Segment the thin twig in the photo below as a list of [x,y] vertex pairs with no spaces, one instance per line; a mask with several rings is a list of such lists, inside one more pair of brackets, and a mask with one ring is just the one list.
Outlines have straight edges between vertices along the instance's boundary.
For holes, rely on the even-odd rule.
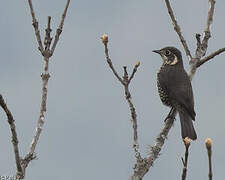
[[216,56],[224,52],[225,52],[225,47],[223,48],[222,48],[212,53],[208,56],[202,59],[198,62],[197,67],[199,67],[203,64],[214,58]]
[[52,30],[50,26],[51,24],[51,18],[52,17],[48,16],[48,20],[47,27],[45,31],[46,31],[44,43],[45,47],[45,52],[49,51],[52,40],[51,36],[51,32]]
[[[131,119],[133,123],[133,147],[137,157],[138,156],[140,155],[138,149],[139,148],[138,141],[137,124],[137,118],[136,111],[131,99],[131,94],[129,90],[129,85],[130,81],[129,80],[130,78],[128,77],[127,68],[126,66],[122,67],[124,68],[124,74],[123,78],[125,93],[125,97],[128,103],[130,110],[131,115]],[[135,72],[133,71],[134,72],[133,77],[135,73]]]
[[109,56],[108,49],[108,45],[107,47],[108,43],[108,38],[107,36],[107,41],[103,41],[103,38],[104,34],[102,37],[102,41],[104,45],[105,49],[105,56],[108,64],[114,74],[119,81],[124,85],[124,83],[122,79],[118,74],[115,69]]
[[41,39],[40,32],[38,26],[38,22],[35,17],[35,14],[33,8],[32,1],[30,0],[28,0],[29,5],[32,18],[32,22],[33,22],[32,24],[34,28],[35,32],[35,33],[39,47],[38,46],[39,51],[43,54],[43,50],[44,51]]
[[[208,13],[206,24],[205,33],[202,43],[203,46],[207,46],[208,45],[208,41],[211,36],[210,29],[210,27],[213,21],[213,18],[215,6],[215,0],[209,0],[210,6]],[[204,48],[207,49],[207,47]]]
[[67,0],[67,2],[63,13],[62,16],[60,23],[56,32],[56,33],[55,37],[54,42],[51,49],[51,55],[53,54],[59,39],[59,37],[61,33],[63,28],[64,22],[67,12],[69,6],[70,0]]
[[182,157],[183,167],[184,165],[182,175],[182,180],[185,180],[186,179],[187,169],[188,158],[189,152],[190,143],[190,139],[186,137],[184,140],[185,150],[185,161]]
[[201,45],[202,47],[201,40],[201,35],[197,33],[196,36],[197,45],[195,53],[195,57],[197,57],[201,56],[201,55],[197,53],[201,52],[201,47],[202,49]]
[[190,67],[189,76],[191,80],[195,74],[197,69],[197,67],[199,67],[201,63],[200,64],[200,59],[206,54],[208,46],[208,42],[211,36],[210,27],[212,23],[214,12],[215,5],[214,7],[215,1],[213,0],[209,0],[210,4],[210,7],[208,12],[208,16],[206,21],[206,25],[204,33],[204,36],[202,41],[201,43],[200,34],[197,34],[196,37],[197,43],[197,47],[195,53],[195,58],[192,58],[190,62]]
[[209,175],[208,173],[209,180],[212,180],[212,140],[209,138],[208,137],[205,141],[205,143],[208,155],[209,167]]
[[191,59],[192,59],[192,56],[189,49],[185,39],[184,38],[181,32],[181,30],[176,20],[172,9],[170,4],[169,0],[165,0],[168,11],[169,14],[173,24],[174,28],[174,29],[178,35],[181,42],[183,46],[187,56]]
[[129,79],[128,80],[128,85],[134,76],[136,72],[138,67],[140,66],[140,62],[138,61],[135,65],[133,69],[132,73]]
[[210,6],[207,19],[205,31],[210,31],[210,25],[212,24],[214,11],[215,0],[209,0],[210,4]]
[[124,87],[125,93],[125,97],[128,103],[130,109],[132,124],[133,122],[133,147],[136,155],[137,161],[140,159],[140,154],[138,148],[139,148],[138,141],[137,122],[137,116],[135,108],[131,99],[131,94],[129,90],[129,85],[135,74],[140,64],[138,61],[134,67],[134,68],[130,77],[129,77],[126,66],[123,67],[124,71],[124,75],[122,78],[120,77],[115,69],[109,56],[108,49],[107,44],[108,46],[108,37],[106,34],[101,37],[101,38],[105,48],[105,56],[108,64],[110,68],[115,76]]
[[13,146],[14,152],[16,164],[17,170],[17,177],[19,177],[23,175],[22,167],[21,167],[19,151],[18,145],[18,141],[16,129],[15,123],[14,123],[15,121],[12,115],[12,114],[8,108],[1,94],[0,97],[0,106],[2,107],[6,114],[8,119],[8,122],[10,126],[12,137],[12,141],[11,139]]
[[[195,55],[196,53],[196,57],[199,61],[203,56],[205,56],[207,50],[208,44],[208,40],[209,40],[211,36],[210,27],[213,21],[214,10],[215,6],[215,0],[209,0],[210,6],[208,13],[207,19],[206,21],[206,25],[204,33],[204,36],[202,42],[199,43],[201,44],[197,44],[196,52]],[[198,39],[197,40],[198,42]]]

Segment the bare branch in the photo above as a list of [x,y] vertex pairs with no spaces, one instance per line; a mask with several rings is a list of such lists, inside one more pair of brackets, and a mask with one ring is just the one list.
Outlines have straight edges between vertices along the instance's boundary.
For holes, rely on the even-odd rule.
[[192,59],[192,56],[189,49],[185,39],[184,38],[181,32],[181,30],[176,20],[172,9],[170,4],[169,0],[165,0],[168,11],[169,14],[173,24],[174,28],[174,29],[178,35],[183,46],[187,56],[191,59]]
[[154,161],[157,159],[163,146],[166,139],[170,130],[173,125],[177,112],[173,107],[172,109],[167,117],[167,119],[165,122],[164,126],[157,137],[155,141],[156,141],[155,145],[150,148],[149,156],[147,158],[139,160],[136,162],[134,170],[134,174],[131,177],[132,180],[142,180],[142,179],[148,171],[151,166],[153,166]]
[[186,178],[187,170],[188,156],[189,154],[190,140],[187,136],[184,140],[185,150],[185,159],[184,161],[182,157],[183,167],[184,165],[182,175],[182,180],[185,180]]
[[51,50],[50,49],[51,44],[52,40],[51,35],[51,18],[49,15],[47,26],[45,30],[46,33],[44,42],[45,48],[43,48],[43,46],[41,42],[40,33],[39,33],[37,20],[35,18],[34,11],[32,5],[32,1],[28,0],[28,2],[30,6],[32,18],[36,36],[38,41],[39,46],[39,50],[41,51],[44,61],[44,67],[43,72],[41,76],[42,80],[42,94],[40,112],[39,118],[38,118],[36,130],[30,146],[29,151],[26,155],[24,159],[22,159],[21,164],[23,172],[23,176],[25,176],[25,171],[30,161],[36,158],[35,151],[36,146],[38,142],[40,135],[42,131],[45,120],[46,109],[47,95],[47,89],[48,81],[50,77],[49,70],[49,60],[51,56],[52,56],[57,43],[59,39],[59,35],[61,34],[63,26],[70,0],[67,0],[67,3],[62,16],[62,19],[56,33],[54,43]]
[[175,117],[177,113],[177,112],[173,107],[172,109],[169,114],[171,114],[167,117],[167,121],[166,119],[164,126],[161,131],[157,137],[155,141],[156,141],[155,145],[151,148],[150,155],[147,159],[148,159],[148,161],[152,166],[154,162],[158,157],[163,145],[164,145],[164,143],[167,138],[169,131],[171,128],[175,119]]
[[132,73],[128,81],[128,85],[134,76],[136,72],[138,67],[140,66],[140,62],[138,61],[135,65]]
[[210,4],[210,6],[209,10],[206,24],[206,29],[204,30],[209,32],[210,30],[210,25],[212,24],[214,11],[215,1],[216,0],[209,0]]
[[201,63],[200,60],[203,56],[205,56],[207,49],[208,45],[208,41],[211,36],[210,27],[210,26],[212,23],[214,11],[214,7],[215,1],[213,0],[209,0],[210,4],[210,8],[209,8],[207,20],[206,25],[204,36],[202,41],[201,43],[200,34],[197,34],[196,37],[197,43],[197,47],[195,53],[195,58],[192,58],[190,62],[190,67],[189,76],[192,81],[193,76],[194,76],[197,69],[197,67],[199,67]]
[[35,159],[35,149],[39,139],[40,135],[42,131],[45,120],[46,107],[47,95],[47,87],[48,81],[50,77],[49,73],[48,72],[48,65],[49,59],[46,59],[45,62],[44,71],[41,76],[42,78],[42,99],[41,104],[40,115],[38,120],[35,134],[31,143],[29,151],[25,157],[22,162],[22,166],[25,173],[25,170],[31,160]]
[[213,21],[214,10],[215,6],[215,0],[209,0],[210,6],[208,13],[207,19],[206,21],[206,25],[204,33],[204,36],[202,42],[198,45],[197,46],[196,52],[195,55],[196,53],[196,58],[200,59],[202,57],[206,54],[207,49],[208,45],[208,40],[209,40],[211,36],[210,27]]
[[199,67],[203,64],[214,58],[216,56],[224,52],[225,51],[225,47],[223,48],[222,48],[212,53],[208,56],[202,59],[198,62],[197,67]]
[[208,137],[205,141],[205,143],[208,155],[209,167],[209,175],[208,173],[209,180],[212,180],[212,140],[209,138]]
[[200,34],[196,34],[197,47],[196,48],[195,57],[200,57],[201,55],[197,53],[201,52],[201,47],[202,49],[201,45],[202,47],[201,40],[201,35]]
[[45,42],[44,40],[45,49],[42,54],[44,59],[44,67],[43,72],[41,76],[42,80],[42,95],[40,113],[39,118],[37,124],[36,131],[30,146],[30,150],[29,151],[25,157],[22,162],[23,162],[22,167],[25,169],[31,160],[35,158],[34,152],[39,139],[40,135],[42,131],[45,120],[46,107],[47,97],[47,89],[48,81],[50,77],[49,72],[49,59],[51,56],[50,47],[52,39],[51,36],[51,30],[50,26],[51,21],[51,17],[49,15],[48,20],[48,21],[46,29]]
[[111,60],[109,56],[108,49],[108,45],[107,47],[108,43],[108,36],[107,35],[103,35],[101,38],[105,48],[105,56],[108,64],[114,74],[119,81],[124,85],[124,83],[122,79],[118,74],[114,68],[114,67]]
[[51,30],[52,32],[51,25],[51,18],[52,17],[48,16],[48,21],[46,31],[45,29],[46,33],[44,42],[45,48],[45,52],[49,51],[52,40],[51,35]]
[[114,68],[111,60],[108,53],[108,46],[107,48],[108,41],[108,37],[105,33],[101,38],[105,48],[105,54],[107,62],[113,73],[120,82],[124,87],[125,93],[125,97],[128,103],[130,109],[132,124],[133,122],[133,147],[136,154],[136,158],[137,160],[140,159],[140,154],[138,148],[139,148],[138,141],[137,122],[137,116],[135,108],[131,99],[131,94],[129,90],[129,85],[134,76],[136,72],[138,67],[140,66],[140,62],[137,62],[134,68],[130,77],[129,77],[126,66],[123,67],[124,71],[124,75],[123,78],[120,77]]
[[210,27],[213,21],[214,10],[215,6],[215,0],[209,0],[210,6],[208,13],[206,24],[205,32],[205,36],[203,40],[203,44],[202,42],[203,46],[204,44],[208,44],[208,39],[209,39],[211,35],[210,34]]
[[11,132],[12,136],[12,141],[11,139],[13,146],[15,159],[16,163],[17,171],[17,177],[21,177],[23,174],[22,167],[21,167],[19,151],[18,145],[18,141],[16,129],[15,123],[14,123],[15,121],[12,115],[12,114],[8,108],[1,94],[0,97],[0,105],[5,112],[7,116],[9,125],[10,125]]
[[[131,115],[131,119],[133,123],[133,147],[137,157],[138,156],[141,154],[138,152],[139,144],[138,146],[138,141],[137,124],[137,118],[136,111],[131,99],[131,94],[129,90],[129,86],[130,80],[129,82],[130,77],[128,80],[128,75],[127,71],[126,66],[122,67],[124,68],[124,75],[123,79],[125,92],[125,97],[128,103],[130,110]],[[135,70],[135,68],[136,67],[137,69],[138,65],[137,67],[136,65],[134,68]],[[133,76],[135,75],[132,72]],[[133,72],[136,71],[134,70],[133,70]]]
[[70,1],[71,0],[67,0],[67,1],[64,11],[62,15],[61,21],[57,30],[56,33],[53,45],[51,49],[51,55],[53,54],[59,39],[59,37],[63,29],[64,22],[67,12]]
[[35,32],[35,33],[39,47],[38,46],[39,51],[43,54],[43,50],[44,51],[41,39],[40,32],[38,26],[38,22],[35,17],[35,14],[33,8],[32,1],[30,0],[28,0],[29,5],[32,18],[32,22],[33,22],[32,24],[34,28]]

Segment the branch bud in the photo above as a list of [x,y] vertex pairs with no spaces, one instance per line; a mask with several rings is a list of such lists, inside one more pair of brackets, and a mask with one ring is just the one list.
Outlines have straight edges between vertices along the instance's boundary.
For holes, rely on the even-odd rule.
[[210,138],[206,138],[205,143],[207,150],[210,150],[212,145],[212,140]]
[[106,34],[104,34],[101,38],[103,44],[107,44],[108,42],[108,35]]
[[140,61],[136,62],[136,65],[134,66],[139,67],[140,65]]
[[186,137],[187,138],[183,139],[184,143],[187,148],[190,146],[190,138]]

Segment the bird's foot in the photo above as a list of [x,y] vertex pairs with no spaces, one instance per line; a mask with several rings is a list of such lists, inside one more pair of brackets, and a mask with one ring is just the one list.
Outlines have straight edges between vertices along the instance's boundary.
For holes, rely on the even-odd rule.
[[168,114],[164,121],[165,122],[170,119],[175,119],[173,120],[177,119],[173,116],[169,114]]
[[169,113],[165,119],[164,122],[165,122],[169,119],[174,119],[175,121],[175,117],[173,113],[174,109],[173,107],[172,107]]

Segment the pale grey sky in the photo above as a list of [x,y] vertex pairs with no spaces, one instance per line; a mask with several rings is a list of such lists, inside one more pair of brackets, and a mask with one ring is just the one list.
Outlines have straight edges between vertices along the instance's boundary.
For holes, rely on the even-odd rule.
[[[104,48],[100,39],[101,35],[105,33],[109,34],[109,47],[112,60],[119,73],[122,73],[122,66],[127,65],[130,72],[136,61],[141,61],[141,65],[131,85],[131,91],[138,116],[138,127],[140,147],[142,154],[146,155],[148,145],[152,145],[156,136],[163,125],[163,121],[169,110],[161,104],[156,87],[156,74],[161,64],[161,58],[150,51],[169,45],[175,46],[182,51],[186,69],[188,69],[188,63],[180,42],[174,32],[164,1],[134,0],[83,0],[81,1],[71,1],[64,27],[60,40],[50,64],[51,77],[49,82],[46,123],[36,150],[38,159],[31,162],[27,170],[26,179],[32,180],[45,179],[52,179],[59,180],[63,179],[102,180],[128,179],[131,174],[135,160],[132,145],[132,128],[128,106],[125,100],[122,87],[112,74],[105,61]],[[0,33],[1,41],[0,45],[1,53],[0,79],[1,83],[0,92],[5,98],[15,118],[19,140],[21,155],[25,155],[31,142],[39,113],[40,101],[42,58],[38,50],[27,1],[2,1],[0,9]],[[207,156],[204,143],[205,137],[211,137],[213,141],[213,165],[214,179],[220,179],[224,176],[225,126],[225,94],[224,72],[225,62],[225,53],[201,67],[198,71],[192,83],[195,97],[195,107],[197,115],[195,125],[199,139],[191,144],[188,174],[188,179],[207,179],[208,171]],[[184,154],[184,147],[181,140],[179,119],[178,117],[159,158],[144,179],[180,179],[182,168],[181,158]],[[208,0],[202,0],[176,1],[170,0],[180,26],[192,52],[196,46],[195,33],[203,33],[208,7]],[[0,133],[1,150],[0,157],[0,175],[11,175],[15,173],[15,165],[9,127],[4,113],[0,109]],[[66,1],[44,0],[32,0],[43,36],[48,16],[52,16],[53,33],[58,24]],[[208,53],[224,46],[225,38],[224,12],[225,2],[217,0],[212,30],[212,37],[209,42]]]

